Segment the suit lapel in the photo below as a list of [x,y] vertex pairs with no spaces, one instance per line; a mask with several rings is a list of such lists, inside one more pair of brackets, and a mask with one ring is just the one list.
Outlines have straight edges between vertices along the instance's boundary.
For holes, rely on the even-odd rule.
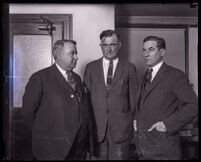
[[157,73],[148,89],[145,95],[144,100],[146,99],[146,98],[151,92],[161,81],[163,79],[165,75],[164,74],[167,69],[167,64],[163,63],[163,64]]
[[[56,82],[58,82],[60,86],[62,86],[65,90],[66,88],[66,91],[70,94],[68,95],[73,94],[75,95],[74,91],[73,90],[69,84],[67,82],[58,69],[54,63],[52,66],[52,71],[54,76],[55,74]],[[78,103],[76,98],[75,101],[77,103]]]
[[98,75],[96,75],[99,79],[100,83],[104,84],[106,88],[104,77],[103,66],[103,59],[101,59],[103,58],[99,59],[96,67],[96,74]]

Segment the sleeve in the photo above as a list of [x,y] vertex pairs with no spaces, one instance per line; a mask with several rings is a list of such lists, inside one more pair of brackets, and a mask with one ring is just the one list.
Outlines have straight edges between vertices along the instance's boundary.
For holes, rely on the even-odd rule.
[[129,72],[129,99],[131,110],[134,116],[135,113],[136,105],[137,100],[136,102],[136,97],[138,86],[138,81],[136,68],[134,64],[131,64],[131,66]]
[[40,77],[35,75],[32,75],[29,80],[25,88],[25,92],[23,96],[22,107],[22,116],[24,123],[24,124],[28,129],[32,129],[34,121],[36,114],[37,111],[40,105],[40,101],[42,96],[42,87],[40,79]]
[[90,98],[91,82],[90,72],[89,69],[89,65],[87,65],[85,69],[83,80],[83,83],[86,91],[88,103],[88,109],[89,119],[88,117],[89,123],[89,132],[90,130],[89,145],[90,147],[89,152],[92,154],[94,154],[94,143],[96,138],[94,125],[95,121],[92,108],[92,104]]
[[84,86],[88,93],[89,91],[90,93],[90,91],[91,87],[90,89],[91,85],[91,81],[89,69],[89,65],[87,65],[84,72],[83,82]]
[[173,134],[179,131],[181,128],[182,127],[190,122],[192,122],[195,117],[196,119],[198,112],[198,100],[196,95],[193,89],[189,83],[189,81],[187,77],[184,73],[180,73],[177,78],[175,84],[173,85],[173,89],[172,91],[173,93],[176,97],[179,103],[179,105],[176,111],[170,116],[163,121],[166,126],[169,133]]

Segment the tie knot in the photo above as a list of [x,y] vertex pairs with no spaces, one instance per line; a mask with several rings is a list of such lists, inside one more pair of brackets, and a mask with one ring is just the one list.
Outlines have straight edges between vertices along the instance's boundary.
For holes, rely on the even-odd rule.
[[147,73],[148,76],[152,75],[153,70],[154,69],[150,68]]
[[111,60],[110,59],[109,64],[113,64],[113,60]]
[[151,67],[147,72],[146,77],[148,81],[150,78],[151,78],[153,69]]
[[67,77],[69,82],[72,82],[73,81],[72,72],[70,71],[66,71]]
[[153,71],[153,69],[151,67],[148,72],[148,73],[152,73]]

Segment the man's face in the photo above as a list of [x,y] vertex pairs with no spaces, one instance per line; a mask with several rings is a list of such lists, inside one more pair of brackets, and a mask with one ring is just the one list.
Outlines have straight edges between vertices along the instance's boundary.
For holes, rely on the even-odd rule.
[[143,54],[145,62],[146,65],[150,67],[152,67],[162,61],[165,51],[166,50],[162,49],[159,50],[157,46],[157,42],[153,40],[149,40],[151,41],[146,41],[143,46]]
[[103,57],[104,57],[109,60],[115,59],[117,56],[119,50],[121,46],[121,44],[118,40],[117,36],[115,34],[110,37],[104,37],[101,39],[101,43],[100,45],[103,53]]
[[66,42],[64,45],[63,50],[60,55],[61,57],[61,61],[63,65],[65,68],[65,70],[71,70],[75,68],[76,66],[77,61],[78,59],[76,45],[74,45],[74,44],[70,42]]

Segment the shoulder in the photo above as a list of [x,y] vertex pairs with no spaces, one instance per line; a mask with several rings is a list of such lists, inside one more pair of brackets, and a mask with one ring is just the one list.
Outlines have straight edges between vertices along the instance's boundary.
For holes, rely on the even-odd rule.
[[98,63],[102,62],[102,58],[95,60],[88,63],[87,65],[92,66],[97,64]]
[[50,71],[52,71],[54,67],[52,66],[45,68],[40,70],[36,72],[31,75],[31,78],[34,78],[43,77],[48,74],[52,72]]
[[102,61],[101,57],[100,59],[95,60],[90,62],[86,65],[86,68],[94,68],[99,65]]
[[136,68],[135,64],[132,63],[126,60],[119,60],[119,62],[120,62],[124,65],[129,68],[133,68],[136,69]]
[[167,64],[167,69],[169,73],[175,76],[186,76],[186,74],[181,70],[175,67],[168,65]]
[[168,65],[167,66],[167,70],[166,75],[169,81],[172,81],[178,83],[182,82],[186,81],[184,82],[189,82],[188,76],[181,70],[175,67]]

